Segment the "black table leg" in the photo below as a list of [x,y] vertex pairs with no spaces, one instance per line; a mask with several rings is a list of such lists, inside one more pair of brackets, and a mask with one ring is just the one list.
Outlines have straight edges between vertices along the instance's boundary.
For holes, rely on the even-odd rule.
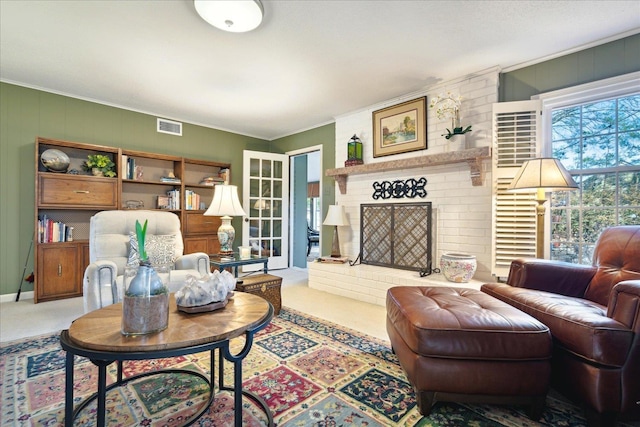
[[210,387],[210,395],[214,397],[215,391],[215,382],[214,384],[215,378],[215,349],[211,349],[210,352],[210,379],[209,383]]
[[97,405],[97,423],[98,427],[106,427],[106,392],[107,388],[106,383],[106,369],[108,365],[112,363],[112,361],[91,360],[92,363],[98,367],[98,382]]
[[219,390],[227,389],[224,385],[224,359],[223,355],[222,350],[221,348],[219,356],[220,358],[218,366],[218,376]]
[[235,427],[242,427],[242,394],[242,359],[234,361],[234,411]]
[[74,374],[74,354],[68,351],[66,353],[65,378],[65,427],[72,427],[74,419],[73,409],[73,396]]
[[[220,348],[220,352],[225,354],[220,356],[219,366],[220,370],[220,381],[219,383],[220,389],[223,389],[234,392],[234,423],[235,427],[242,427],[242,399],[243,395],[254,401],[264,412],[267,417],[267,427],[274,427],[273,416],[267,404],[257,395],[249,391],[243,390],[242,379],[242,362],[249,352],[252,346],[254,333],[258,330],[245,331],[245,343],[243,348],[239,353],[232,355],[230,351],[230,344],[228,341],[225,346]],[[228,387],[224,387],[222,379],[223,364],[225,359],[233,363],[234,369],[234,383],[233,388]],[[274,308],[270,307],[272,314]]]

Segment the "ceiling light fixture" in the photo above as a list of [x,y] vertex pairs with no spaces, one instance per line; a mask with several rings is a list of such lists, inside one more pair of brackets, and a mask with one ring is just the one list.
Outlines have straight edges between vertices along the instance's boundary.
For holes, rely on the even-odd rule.
[[256,28],[261,24],[263,16],[263,7],[260,0],[194,0],[194,5],[197,12],[204,20],[213,26],[222,30],[232,32],[247,32]]

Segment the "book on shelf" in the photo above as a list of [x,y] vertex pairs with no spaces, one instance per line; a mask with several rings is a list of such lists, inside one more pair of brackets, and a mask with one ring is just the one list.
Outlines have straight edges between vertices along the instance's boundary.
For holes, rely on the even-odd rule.
[[126,175],[122,175],[127,179],[134,179],[135,177],[135,171],[136,165],[135,158],[124,156],[123,157],[123,161],[124,163],[126,157]]
[[160,179],[161,182],[164,183],[180,184],[181,183],[181,179],[179,178],[166,176],[162,176]]
[[70,227],[65,223],[61,221],[56,221],[50,218],[46,214],[38,218],[38,243],[54,243],[72,241],[72,231],[73,227]]
[[199,185],[203,185],[212,186],[216,185],[216,184],[224,182],[224,180],[222,177],[214,176],[207,176],[209,177],[204,177],[199,183]]
[[121,160],[121,177],[125,178],[123,179],[128,179],[128,166],[129,168],[128,160],[128,156],[126,155],[122,155]]
[[179,210],[180,208],[180,190],[176,189],[172,190],[167,191],[168,201],[168,205],[170,210]]
[[191,190],[185,190],[185,210],[198,210],[200,205],[200,195],[195,192]]

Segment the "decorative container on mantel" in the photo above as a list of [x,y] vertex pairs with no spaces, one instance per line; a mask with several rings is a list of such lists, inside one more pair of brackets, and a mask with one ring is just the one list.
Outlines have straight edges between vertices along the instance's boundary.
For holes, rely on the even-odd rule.
[[123,309],[121,331],[123,335],[137,335],[148,334],[161,331],[167,328],[169,313],[169,290],[161,277],[168,277],[169,266],[159,266],[153,267],[148,263],[142,263],[138,266],[127,266],[125,270],[124,279],[125,293],[123,297]]
[[447,151],[450,152],[455,152],[467,149],[466,148],[466,134],[454,134],[446,141]]
[[443,274],[447,280],[457,283],[468,283],[475,273],[477,266],[476,256],[463,253],[445,253],[441,256],[440,265]]

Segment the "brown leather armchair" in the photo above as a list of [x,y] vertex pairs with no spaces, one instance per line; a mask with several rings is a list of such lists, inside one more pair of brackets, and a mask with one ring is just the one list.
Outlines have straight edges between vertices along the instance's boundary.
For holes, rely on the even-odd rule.
[[592,267],[561,262],[535,259],[520,259],[512,262],[507,284],[483,284],[482,291],[510,304],[534,317],[549,327],[554,340],[554,352],[552,360],[552,385],[563,393],[586,404],[586,412],[589,425],[615,426],[617,419],[640,420],[640,226],[620,226],[606,229],[596,243]]

